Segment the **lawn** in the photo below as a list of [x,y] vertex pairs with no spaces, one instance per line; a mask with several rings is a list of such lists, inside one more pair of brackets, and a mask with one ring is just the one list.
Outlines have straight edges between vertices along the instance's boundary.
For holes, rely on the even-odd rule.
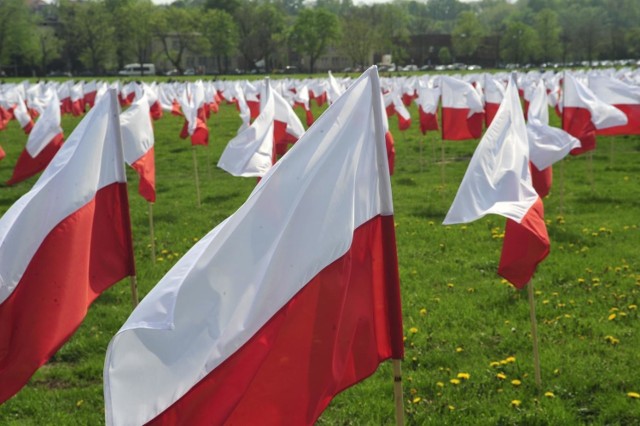
[[[402,295],[406,355],[403,365],[404,412],[408,425],[497,425],[640,424],[640,387],[638,315],[640,283],[640,136],[600,137],[594,154],[567,158],[554,166],[554,185],[544,204],[552,251],[534,276],[543,387],[535,387],[527,291],[518,291],[496,275],[505,219],[491,215],[469,225],[442,226],[443,221],[478,141],[443,142],[437,133],[419,134],[416,107],[410,107],[414,123],[407,132],[398,132],[395,117],[389,119],[395,140],[396,168],[392,181]],[[166,113],[155,123],[157,187],[157,202],[152,206],[156,253],[152,258],[148,203],[137,194],[137,175],[129,169],[129,193],[139,291],[142,298],[195,242],[239,207],[255,186],[255,179],[235,178],[215,166],[220,153],[242,123],[234,106],[224,105],[209,119],[210,147],[194,147],[178,137],[184,120]],[[98,297],[78,331],[15,397],[0,406],[0,425],[98,425],[104,423],[102,371],[107,344],[131,312],[129,280],[123,280]],[[385,425],[394,423],[392,366],[387,362],[371,377],[337,396],[317,423],[321,425]],[[0,183],[7,180],[27,138],[14,120],[0,135],[0,144],[8,154],[0,164]],[[36,181],[36,177],[14,187],[0,187],[0,212],[4,212]],[[196,156],[202,204],[197,204],[193,152]],[[64,134],[69,135],[79,119],[63,117]],[[554,126],[560,123],[551,113]],[[314,106],[316,116],[323,110]]]

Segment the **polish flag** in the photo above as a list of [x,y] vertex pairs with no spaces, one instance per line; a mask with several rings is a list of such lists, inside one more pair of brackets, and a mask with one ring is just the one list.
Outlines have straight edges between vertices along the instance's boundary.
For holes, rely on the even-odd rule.
[[20,125],[24,132],[28,135],[32,131],[34,124],[33,120],[31,116],[21,95],[18,94],[18,98],[16,103],[13,108],[13,115]]
[[85,113],[84,94],[83,85],[82,81],[71,86],[70,90],[71,108],[71,112],[73,116],[80,116]]
[[145,91],[140,97],[136,98],[129,108],[120,114],[120,120],[122,135],[125,162],[131,166],[139,174],[139,184],[138,188],[139,194],[149,202],[153,203],[156,199],[155,186],[154,132],[151,117],[149,102]]
[[398,128],[401,132],[407,130],[411,124],[411,117],[409,112],[403,103],[400,91],[396,90],[385,94],[383,96],[387,117],[395,115],[398,117]]
[[84,84],[83,90],[84,96],[84,102],[86,106],[87,104],[90,110],[95,105],[97,90],[97,82],[94,80]]
[[419,113],[420,129],[423,135],[430,130],[439,130],[438,117],[438,108],[440,100],[440,87],[420,87],[417,92],[418,96],[416,102],[418,105]]
[[301,107],[305,112],[306,122],[308,128],[314,123],[314,117],[310,107],[310,100],[308,87],[305,85],[301,85],[303,86],[298,87],[293,97],[294,107]]
[[640,134],[640,86],[628,84],[618,79],[602,75],[590,75],[588,79],[588,86],[598,98],[622,111],[627,117],[628,121],[626,125],[616,126],[597,130],[597,135],[635,135]]
[[38,368],[46,362],[70,337],[80,325],[90,305],[101,292],[134,271],[128,202],[119,126],[116,94],[112,92],[101,100],[77,127],[31,190],[19,199],[0,219],[0,384],[0,404],[20,390]]
[[565,71],[564,80],[562,122],[563,129],[580,140],[581,147],[571,151],[571,155],[578,155],[587,152],[596,148],[596,131],[602,129],[628,124],[627,116],[622,111],[598,98],[586,85],[574,77],[572,73]]
[[148,84],[143,82],[142,85],[143,92],[147,99],[149,106],[151,116],[153,120],[157,120],[163,117],[163,110],[162,105],[160,101],[156,83]]
[[276,91],[272,90],[275,111],[274,116],[274,144],[276,157],[284,155],[287,150],[289,145],[295,144],[296,142],[305,132],[304,126],[290,104],[286,101],[282,95]]
[[489,214],[498,214],[507,218],[504,240],[498,273],[519,289],[525,287],[533,275],[537,266],[549,253],[549,240],[546,228],[542,201],[532,186],[529,164],[529,146],[523,113],[514,79],[510,77],[503,101],[491,125],[487,130],[476,149],[455,198],[443,224],[469,223]]
[[484,111],[481,97],[471,84],[467,82],[456,78],[442,75],[440,78],[442,102],[442,140],[463,140],[480,138],[482,131],[483,117]]
[[386,159],[379,81],[375,67],[365,72],[316,122],[289,153],[264,176],[244,205],[193,246],[147,295],[112,340],[107,352],[103,374],[107,425],[140,424],[313,424],[335,395],[371,375],[383,360],[403,357],[401,313],[391,188]]
[[573,149],[580,147],[580,141],[561,129],[549,126],[549,107],[545,83],[541,80],[531,86],[530,101],[527,119],[527,133],[529,144],[532,179],[533,185],[540,197],[544,198],[549,193],[552,182],[552,165],[566,156]]
[[18,159],[14,168],[11,178],[7,181],[7,185],[14,185],[23,181],[35,175],[43,170],[47,167],[62,145],[64,141],[63,131],[61,127],[61,116],[60,103],[55,91],[49,90],[47,94],[47,105],[30,133],[25,147]]
[[179,99],[181,109],[184,115],[185,121],[184,125],[180,134],[180,138],[190,137],[191,145],[208,145],[209,134],[209,130],[206,123],[206,116],[202,107],[204,102],[204,90],[201,84],[188,84],[189,92],[189,96],[184,96]]
[[505,86],[502,80],[498,79],[491,75],[485,73],[485,83],[484,90],[485,102],[484,106],[485,116],[485,124],[488,129],[503,99],[505,90]]

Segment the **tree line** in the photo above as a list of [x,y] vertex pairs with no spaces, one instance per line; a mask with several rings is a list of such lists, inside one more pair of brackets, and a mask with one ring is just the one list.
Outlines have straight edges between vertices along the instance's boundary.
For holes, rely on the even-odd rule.
[[179,0],[161,6],[148,0],[94,0],[84,1],[58,0],[53,3],[19,0],[0,0],[0,69],[15,74],[44,75],[52,69],[97,75],[118,69],[130,62],[153,62],[162,57],[182,73],[186,54],[215,58],[216,72],[227,73],[231,57],[240,57],[246,69],[263,68],[268,71],[292,62],[292,58],[304,58],[305,70],[313,73],[317,59],[331,47],[350,59],[354,66],[368,66],[372,55],[391,54],[396,63],[411,63],[408,47],[412,36],[449,34],[452,48],[443,48],[438,57],[443,64],[461,58],[473,58],[483,38],[492,36],[496,41],[497,56],[506,64],[630,59],[640,57],[640,1],[630,0],[483,0],[467,4],[457,0],[396,0],[381,4],[354,4],[352,0]]

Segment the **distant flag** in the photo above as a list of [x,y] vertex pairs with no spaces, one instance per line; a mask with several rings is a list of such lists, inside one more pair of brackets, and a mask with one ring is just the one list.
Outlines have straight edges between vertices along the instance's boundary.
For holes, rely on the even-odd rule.
[[391,190],[386,158],[377,73],[373,67],[364,73],[316,122],[282,160],[272,167],[243,205],[190,249],[144,299],[110,343],[105,360],[104,383],[107,425],[180,423],[187,424],[313,424],[337,393],[371,375],[383,360],[403,357],[401,313]]
[[18,98],[16,103],[13,108],[13,115],[20,125],[24,132],[28,135],[33,128],[34,124],[33,120],[21,95],[18,94]]
[[135,169],[139,176],[139,184],[138,188],[139,194],[149,202],[155,202],[156,198],[155,183],[154,133],[149,103],[146,94],[142,94],[142,96],[135,99],[129,108],[120,114],[120,118],[125,162]]
[[494,75],[485,74],[484,90],[485,100],[484,108],[485,114],[485,123],[486,127],[489,127],[503,99],[505,90],[505,85],[501,79],[497,79]]
[[417,91],[416,103],[418,104],[419,114],[420,129],[423,135],[428,131],[435,131],[439,130],[438,117],[438,110],[440,99],[440,86],[436,87],[420,87]]
[[0,384],[0,404],[20,390],[38,368],[46,362],[70,337],[81,324],[90,305],[102,291],[133,272],[134,268],[126,185],[119,126],[116,94],[110,91],[110,96],[104,97],[77,127],[30,191],[21,197],[0,219]]
[[562,128],[581,142],[581,147],[570,151],[573,156],[596,149],[596,130],[625,125],[628,121],[626,115],[615,107],[601,100],[583,83],[578,80],[569,72],[564,72],[564,79],[562,122]]
[[442,140],[463,140],[480,138],[482,131],[483,117],[484,111],[481,97],[472,85],[465,81],[452,77],[442,75],[440,79],[442,102]]
[[398,128],[401,132],[407,130],[411,124],[411,117],[409,112],[403,102],[400,91],[395,90],[388,93],[383,96],[387,117],[396,115],[398,119]]
[[47,105],[40,117],[36,122],[28,137],[26,145],[19,157],[15,165],[11,178],[7,181],[7,185],[14,185],[23,181],[35,175],[45,169],[49,164],[64,142],[64,138],[63,131],[61,127],[61,112],[59,100],[54,90],[49,90],[46,98]]
[[498,273],[519,289],[525,287],[533,275],[537,266],[549,253],[549,240],[544,220],[543,203],[532,186],[529,165],[529,147],[523,113],[513,77],[509,81],[503,101],[495,116],[493,121],[481,140],[470,162],[451,207],[443,224],[469,223],[488,214],[498,214],[507,218],[504,240]]
[[627,116],[627,124],[623,125],[610,127],[597,130],[597,134],[602,135],[635,135],[640,134],[640,86],[629,84],[610,76],[600,75],[590,75],[588,78],[588,86],[598,98],[620,110]]

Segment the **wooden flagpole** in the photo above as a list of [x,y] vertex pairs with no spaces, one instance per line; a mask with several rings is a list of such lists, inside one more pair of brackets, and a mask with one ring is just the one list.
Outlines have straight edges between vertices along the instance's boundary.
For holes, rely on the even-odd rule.
[[564,161],[561,161],[560,164],[560,214],[563,215],[564,213],[564,209],[565,177],[565,168]]
[[156,261],[156,256],[155,239],[154,234],[153,211],[153,203],[149,202],[148,203],[149,226],[150,231],[151,247],[151,251],[152,261],[155,265]]
[[403,392],[402,386],[401,359],[392,359],[394,382],[394,397],[395,403],[396,425],[399,426],[403,426],[404,424]]
[[137,307],[138,303],[139,303],[138,298],[137,283],[137,279],[136,275],[131,275],[130,278],[131,297],[132,305],[133,308]]
[[195,181],[196,187],[197,201],[198,207],[201,207],[200,189],[199,182],[198,170],[196,153],[195,148],[195,146],[192,146],[192,154],[194,167]]
[[538,343],[537,323],[535,311],[534,289],[533,282],[531,281],[527,284],[531,326],[533,349],[534,367],[536,387],[541,390],[541,374]]
[[424,170],[424,159],[423,154],[424,140],[425,139],[421,138],[419,140],[419,147],[420,167],[420,171],[423,172]]

